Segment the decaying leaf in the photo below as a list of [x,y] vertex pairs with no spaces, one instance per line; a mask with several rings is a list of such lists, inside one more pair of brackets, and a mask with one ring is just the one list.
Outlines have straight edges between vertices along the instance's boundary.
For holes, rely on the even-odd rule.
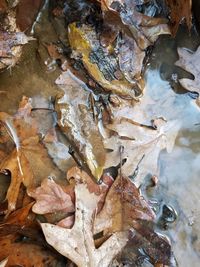
[[2,143],[12,142],[13,146],[11,151],[4,159],[1,163],[0,167],[1,171],[9,170],[11,173],[11,183],[6,197],[8,201],[8,211],[13,211],[15,208],[20,187],[22,183],[27,187],[31,187],[38,186],[43,178],[54,174],[55,169],[55,174],[58,173],[43,144],[40,143],[38,126],[36,121],[31,115],[31,104],[29,98],[24,97],[20,103],[18,112],[14,116],[10,116],[5,113],[0,113],[0,118],[2,127],[1,128],[3,134],[0,138]]
[[6,24],[8,20],[8,25],[6,25],[7,30],[0,30],[0,69],[2,69],[8,67],[12,67],[16,64],[20,57],[22,52],[22,46],[32,40],[36,40],[32,37],[29,37],[24,34],[26,33],[20,32],[18,28],[17,30],[15,19],[15,15],[14,11],[8,13],[8,16],[5,24]]
[[44,1],[42,0],[20,0],[17,6],[16,13],[16,23],[20,30],[22,31],[26,31],[33,23],[39,10],[41,7]]
[[[152,222],[143,221],[139,221],[141,222],[135,224],[135,231],[130,236],[130,241],[123,250],[121,254],[118,258],[119,262],[122,263],[122,267],[127,262],[132,266],[138,266],[136,265],[143,266],[146,262],[153,264],[149,266],[160,267],[158,266],[165,267],[177,267],[176,261],[173,254],[171,245],[169,240],[167,236],[161,234],[156,232],[153,228]],[[144,250],[145,252],[145,258],[144,255]]]
[[109,9],[119,13],[120,16],[123,23],[128,26],[128,27],[140,49],[143,50],[156,41],[159,35],[164,34],[170,34],[170,31],[167,25],[167,20],[162,18],[156,18],[145,15],[137,11],[137,5],[143,4],[145,1],[129,0],[118,0],[116,1],[112,0],[106,1],[102,0],[101,2],[104,10]]
[[65,135],[75,151],[74,152],[80,157],[82,162],[85,162],[87,166],[96,179],[98,179],[101,177],[104,165],[105,158],[105,154],[103,145],[101,137],[99,134],[98,127],[94,121],[92,112],[87,105],[88,104],[89,92],[85,85],[80,81],[68,70],[59,77],[56,82],[64,92],[57,97],[55,108],[58,114],[58,125]]
[[24,266],[28,267],[37,266],[46,267],[44,266],[54,267],[58,266],[59,263],[62,262],[62,258],[58,255],[49,250],[43,246],[42,246],[38,244],[33,244],[26,242],[18,242],[16,238],[11,238],[9,235],[8,237],[0,238],[0,248],[1,246],[0,255],[0,261],[6,259],[4,258],[8,258],[6,266]]
[[[188,50],[185,48],[178,48],[179,60],[174,64],[180,67],[190,73],[193,74],[194,78],[193,80],[191,79],[185,78],[179,79],[179,81],[183,87],[189,91],[194,92],[196,92],[198,95],[199,97],[200,93],[200,76],[199,78],[200,72],[199,60],[200,58],[200,47],[198,47],[198,49],[194,52],[192,52]],[[200,105],[199,103],[197,104]],[[199,98],[198,101],[199,102]]]
[[145,55],[145,52],[140,50],[140,49],[137,45],[134,39],[129,37],[126,35],[124,35],[121,44],[119,44],[119,65],[121,70],[124,74],[126,78],[128,81],[132,81],[134,79],[138,80],[141,79],[141,72],[143,67],[143,63]]
[[74,205],[72,202],[70,195],[65,192],[64,191],[61,186],[54,182],[53,178],[49,177],[42,182],[41,186],[35,189],[31,190],[28,191],[29,196],[34,197],[32,198],[36,199],[36,203],[34,204],[32,209],[34,213],[38,214],[42,214],[51,213],[58,211],[69,212],[73,212],[74,210]]
[[33,184],[33,174],[31,169],[29,165],[29,163],[22,150],[19,150],[15,149],[2,163],[0,166],[1,171],[5,170],[9,170],[11,173],[11,183],[7,192],[6,198],[8,201],[8,210],[10,211],[15,210],[16,205],[19,192],[21,184],[22,183],[27,187],[32,186]]
[[192,0],[167,0],[166,2],[169,7],[170,11],[170,17],[172,32],[173,35],[176,35],[178,29],[181,22],[185,19],[186,21],[187,27],[190,29],[192,25]]
[[123,176],[123,177],[118,176],[118,177],[113,184],[108,193],[103,208],[97,216],[95,222],[95,227],[94,229],[95,233],[104,232],[104,234],[109,234],[134,228],[134,224],[141,220],[151,221],[155,218],[155,214],[141,195],[137,187],[131,181],[129,178]]
[[[127,80],[123,73],[120,69],[118,64],[117,57],[112,53],[106,52],[106,49],[101,46],[94,28],[86,25],[82,25],[81,27],[77,27],[75,23],[73,23],[68,26],[68,34],[69,40],[71,47],[75,52],[81,59],[85,67],[92,78],[107,91],[111,91],[119,95],[133,99],[137,99],[137,94],[143,90],[142,83],[131,82]],[[144,53],[141,52],[141,57],[144,57]]]
[[44,234],[48,243],[52,246],[63,255],[71,260],[80,267],[89,266],[93,267],[97,266],[105,267],[109,265],[113,259],[122,249],[126,244],[128,239],[126,232],[120,232],[116,233],[111,236],[97,249],[95,248],[93,236],[93,224],[95,212],[99,198],[94,193],[90,193],[87,188],[84,184],[79,184],[75,187],[76,201],[76,210],[75,221],[74,226],[70,229],[66,229],[55,225],[44,223],[41,224]]

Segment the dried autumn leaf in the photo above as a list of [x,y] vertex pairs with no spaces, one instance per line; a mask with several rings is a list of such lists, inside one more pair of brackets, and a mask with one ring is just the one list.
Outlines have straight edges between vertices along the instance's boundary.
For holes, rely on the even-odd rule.
[[200,72],[199,60],[200,58],[200,47],[198,47],[198,49],[194,52],[188,51],[187,49],[183,48],[178,48],[179,60],[174,64],[180,67],[190,73],[193,74],[194,78],[193,80],[191,79],[185,78],[179,79],[179,81],[183,87],[189,91],[198,93],[198,97],[200,94],[200,76],[199,78]]
[[57,96],[55,108],[58,114],[58,124],[60,128],[67,138],[67,139],[81,159],[87,166],[96,179],[98,179],[101,177],[104,165],[105,158],[105,154],[101,137],[99,134],[98,127],[94,121],[92,113],[87,106],[89,96],[89,92],[84,84],[80,81],[68,70],[68,71],[62,74],[56,81],[56,82],[64,92],[61,95]]
[[113,184],[108,193],[103,208],[97,216],[95,220],[95,227],[94,229],[95,233],[104,232],[104,234],[109,234],[134,228],[135,223],[137,226],[137,221],[144,220],[148,221],[152,221],[155,217],[154,213],[145,200],[141,195],[137,187],[132,183],[130,179],[126,177],[122,177],[118,176],[118,177]]
[[77,266],[82,267],[86,266],[97,267],[106,267],[110,264],[113,259],[121,250],[125,246],[127,242],[127,233],[123,232],[115,233],[107,240],[97,249],[95,248],[93,236],[93,228],[94,216],[98,201],[99,197],[94,194],[89,192],[87,188],[84,184],[79,184],[75,186],[76,202],[76,210],[75,221],[74,225],[71,229],[67,229],[54,225],[46,223],[42,223],[41,226],[47,241],[47,242],[63,255],[73,261]]
[[172,32],[173,35],[176,35],[178,29],[181,22],[182,22],[185,18],[188,29],[190,29],[192,25],[192,0],[167,0],[166,2],[169,7],[170,11],[170,17]]
[[32,209],[34,213],[38,214],[42,214],[51,213],[58,211],[69,212],[73,212],[74,210],[74,204],[72,203],[71,196],[65,192],[64,191],[61,186],[54,182],[53,178],[48,178],[43,180],[41,186],[37,188],[32,190],[28,190],[28,195],[35,199],[36,199],[36,203],[34,204]]

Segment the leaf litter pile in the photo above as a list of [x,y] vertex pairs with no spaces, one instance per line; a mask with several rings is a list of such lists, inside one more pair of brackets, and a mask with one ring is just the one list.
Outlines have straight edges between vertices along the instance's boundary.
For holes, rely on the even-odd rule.
[[[54,63],[59,66],[60,74],[55,81],[60,92],[48,102],[48,106],[34,108],[31,98],[23,96],[15,114],[0,113],[0,171],[8,182],[5,198],[1,197],[0,210],[0,266],[88,266],[92,267],[121,266],[177,266],[169,238],[159,233],[157,225],[160,221],[164,222],[164,227],[175,221],[177,215],[174,209],[165,205],[161,218],[157,214],[154,205],[148,200],[143,184],[148,183],[147,187],[154,188],[159,183],[158,162],[160,152],[165,149],[170,152],[173,148],[180,125],[176,120],[168,120],[163,116],[154,113],[156,104],[145,95],[145,82],[144,75],[147,64],[152,55],[152,49],[159,36],[165,34],[175,36],[181,23],[186,24],[189,31],[192,26],[192,4],[190,0],[173,1],[133,0],[87,0],[52,1],[48,3],[50,21],[54,26],[58,39],[53,42],[43,44],[52,60],[51,69]],[[43,1],[8,1],[0,0],[0,67],[2,71],[13,68],[20,59],[24,44],[37,40],[30,29],[36,23],[35,18],[43,5]],[[198,62],[200,58],[199,48],[193,52],[184,48],[178,48],[179,59],[175,64],[193,75],[194,79],[184,78],[180,79],[180,84],[187,90],[195,93],[194,105],[199,106],[199,80],[200,70]]]

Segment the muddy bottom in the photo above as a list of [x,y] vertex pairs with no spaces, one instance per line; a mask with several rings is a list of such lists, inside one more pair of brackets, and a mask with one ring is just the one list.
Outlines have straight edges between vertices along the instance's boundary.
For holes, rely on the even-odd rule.
[[[148,193],[149,199],[155,201],[169,205],[176,209],[178,214],[178,218],[175,223],[170,224],[166,230],[163,229],[163,233],[169,235],[172,241],[173,250],[179,266],[189,266],[198,267],[200,260],[200,193],[198,180],[200,173],[200,140],[199,136],[200,124],[200,116],[199,109],[194,102],[193,96],[185,91],[178,85],[177,80],[185,73],[173,64],[178,59],[177,52],[177,46],[182,47],[187,47],[193,50],[199,45],[199,40],[194,32],[189,38],[185,29],[181,29],[175,40],[169,37],[161,37],[158,41],[154,49],[151,61],[145,74],[146,80],[145,94],[149,95],[157,103],[154,108],[155,114],[160,114],[168,119],[176,119],[180,126],[180,130],[172,153],[162,152],[159,159],[160,182],[157,189]],[[15,67],[0,74],[0,110],[13,114],[17,110],[18,104],[23,95],[33,98],[33,107],[46,107],[50,98],[55,96],[60,89],[55,85],[55,81],[60,72],[56,64],[49,56],[43,43],[57,40],[57,36],[53,28],[49,22],[46,9],[34,29],[38,40],[30,42],[24,48],[22,57],[20,61]],[[162,103],[159,99],[162,94]],[[7,181],[3,181],[7,187]],[[2,189],[2,194],[6,193]]]

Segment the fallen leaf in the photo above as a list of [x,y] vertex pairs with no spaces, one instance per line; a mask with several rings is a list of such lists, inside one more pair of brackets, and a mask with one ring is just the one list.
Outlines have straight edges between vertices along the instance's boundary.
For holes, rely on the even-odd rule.
[[11,183],[8,190],[6,198],[8,201],[8,212],[14,210],[16,206],[19,190],[22,183],[27,187],[34,187],[39,186],[41,182],[44,178],[54,174],[59,176],[59,172],[54,165],[52,161],[49,157],[47,151],[42,143],[40,142],[38,125],[37,121],[31,116],[31,112],[32,108],[29,98],[25,97],[24,96],[19,106],[19,109],[15,115],[11,116],[5,113],[0,113],[1,129],[3,133],[0,138],[2,143],[12,142],[12,148],[11,150],[1,163],[0,167],[1,171],[9,170],[11,173]]
[[95,195],[99,196],[99,200],[97,206],[97,212],[98,212],[102,209],[105,199],[107,193],[114,180],[113,179],[109,174],[103,174],[101,180],[99,184],[98,184],[85,172],[79,168],[77,167],[72,167],[67,173],[67,180],[71,183],[72,183],[72,179],[74,180],[75,184],[83,183],[86,184],[88,189],[90,193],[95,193]]
[[127,25],[139,48],[143,50],[154,43],[157,39],[159,35],[164,34],[170,34],[170,31],[167,25],[167,20],[164,18],[156,18],[149,16],[143,14],[137,11],[137,5],[142,3],[135,0],[131,1],[132,0],[123,0],[125,1],[119,0],[116,1],[112,0],[101,0],[103,6],[104,12],[108,9],[119,13],[122,21],[125,25]]
[[0,166],[0,171],[9,170],[11,173],[11,183],[7,192],[6,198],[8,201],[8,210],[9,212],[15,210],[19,192],[21,184],[22,182],[26,187],[34,185],[33,184],[33,174],[28,161],[21,150],[19,150],[15,149],[6,159],[4,159]]
[[17,25],[21,31],[25,31],[29,29],[33,23],[44,1],[42,0],[20,0],[17,6],[16,11],[16,23]]
[[116,232],[127,230],[134,228],[134,224],[141,220],[152,221],[156,218],[154,213],[145,200],[141,195],[137,187],[132,183],[130,179],[124,176],[122,177],[118,176],[118,177],[115,181],[107,194],[103,208],[97,216],[95,220],[95,227],[94,229],[95,233],[103,232],[109,235]]
[[93,226],[94,214],[98,203],[99,197],[94,194],[89,192],[87,188],[84,184],[79,184],[75,186],[76,202],[76,206],[75,221],[74,225],[71,229],[67,229],[54,225],[46,223],[42,223],[41,226],[45,236],[47,242],[63,255],[71,260],[78,266],[90,266],[94,267],[96,266],[100,267],[100,266],[104,267],[109,266],[113,259],[122,249],[126,245],[127,241],[127,233],[123,232],[115,233],[107,240],[97,249],[95,248],[93,236]]
[[2,69],[8,67],[12,67],[16,64],[20,57],[22,52],[22,46],[32,40],[36,40],[32,37],[29,37],[24,34],[26,33],[20,32],[8,32],[0,31],[0,69]]
[[5,12],[7,8],[7,4],[5,0],[2,0],[0,3],[0,14],[6,13]]
[[74,205],[72,202],[70,195],[65,192],[64,191],[61,186],[56,183],[55,183],[54,179],[49,177],[43,180],[41,186],[33,190],[28,190],[28,195],[35,199],[36,199],[36,203],[34,204],[32,209],[34,213],[38,214],[42,214],[51,213],[58,211],[69,212],[73,212],[74,210]]
[[85,162],[90,171],[95,178],[98,179],[101,177],[104,165],[105,157],[105,153],[101,137],[99,133],[98,127],[94,121],[92,113],[87,106],[88,102],[89,94],[88,88],[79,80],[69,71],[63,73],[56,81],[56,82],[64,92],[57,97],[55,108],[57,112],[58,116],[58,124],[61,130],[65,135],[75,152],[80,157],[82,162]]
[[[200,94],[200,86],[199,88],[200,82],[200,77],[199,79],[200,71],[199,63],[200,55],[200,47],[198,47],[198,49],[194,52],[190,51],[185,48],[178,48],[178,50],[179,60],[174,64],[180,67],[190,73],[193,74],[194,78],[195,79],[191,79],[185,78],[179,79],[179,81],[183,87],[189,91],[198,93],[198,98]],[[200,103],[197,102],[198,105],[200,105]],[[199,98],[198,99],[199,102]]]
[[55,253],[54,253],[41,245],[28,243],[29,242],[17,242],[16,238],[12,238],[9,236],[5,238],[0,238],[0,248],[1,246],[0,255],[0,260],[7,258],[7,265],[5,266],[24,266],[28,267],[37,266],[46,267],[44,266],[54,267],[59,266],[57,265],[63,261],[62,257]]
[[184,20],[185,20],[188,28],[190,31],[192,24],[192,0],[167,0],[166,2],[169,7],[170,11],[170,19],[172,31],[172,34],[175,36],[178,30],[179,26],[182,22]]
[[[136,231],[130,234],[130,241],[123,250],[121,254],[118,258],[118,261],[124,264],[128,261],[130,265],[134,266],[138,264],[138,260],[140,265],[141,265],[146,262],[150,263],[154,266],[168,266],[173,267],[177,266],[176,261],[173,254],[172,248],[167,236],[156,232],[152,223],[148,223],[147,221],[142,221],[135,226]],[[144,262],[142,261],[144,255],[145,251],[145,255]]]
[[141,79],[141,72],[143,67],[143,63],[145,56],[145,52],[141,50],[140,49],[137,45],[134,39],[129,37],[125,34],[122,38],[122,41],[120,45],[119,43],[119,65],[121,70],[124,74],[127,80],[132,82],[135,78],[137,80]]
[[137,94],[144,89],[140,88],[140,84],[133,83],[127,80],[124,75],[121,71],[118,64],[118,60],[114,53],[109,53],[101,46],[94,28],[86,25],[82,25],[81,27],[77,27],[75,22],[68,26],[68,35],[71,48],[75,51],[75,56],[78,55],[89,74],[95,81],[107,91],[111,91],[116,94],[133,99],[137,99]]
[[145,127],[146,126],[139,123],[128,118],[128,113],[125,113],[127,117],[119,116],[114,118],[113,124],[106,126],[110,129],[116,133],[117,135],[110,138],[104,140],[105,148],[109,149],[111,152],[107,153],[107,157],[105,167],[116,166],[120,163],[120,155],[119,148],[123,146],[122,158],[127,160],[122,167],[122,173],[127,176],[134,177],[134,182],[139,186],[142,182],[144,178],[147,174],[156,175],[158,174],[158,158],[161,150],[165,149],[169,152],[172,150],[179,127],[176,120],[167,122],[162,118],[158,119],[161,123],[160,127],[155,128],[151,127],[151,123]]

